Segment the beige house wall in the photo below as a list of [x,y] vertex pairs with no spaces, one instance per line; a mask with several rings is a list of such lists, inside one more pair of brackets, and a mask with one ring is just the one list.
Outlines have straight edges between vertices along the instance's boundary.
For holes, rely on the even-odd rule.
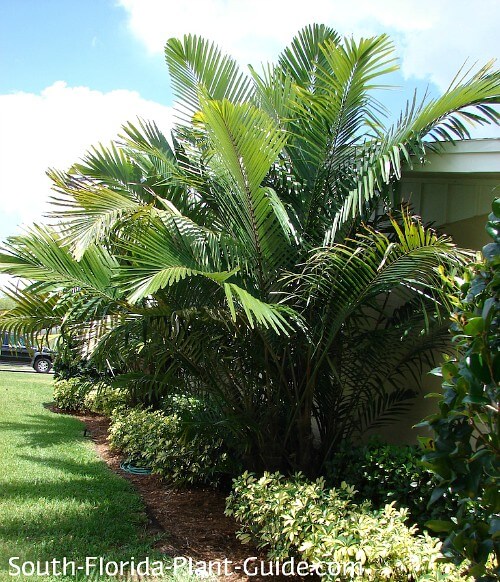
[[481,250],[484,245],[488,244],[491,240],[486,233],[485,226],[489,215],[485,213],[481,215],[468,218],[455,222],[442,225],[439,230],[451,236],[456,244],[461,247],[476,250]]
[[409,173],[401,182],[401,198],[410,203],[414,211],[421,216],[425,222],[430,222],[440,231],[451,235],[459,246],[480,250],[488,239],[484,231],[485,219],[491,210],[491,204],[496,192],[500,197],[500,175],[485,175],[475,174],[466,176],[422,174]]

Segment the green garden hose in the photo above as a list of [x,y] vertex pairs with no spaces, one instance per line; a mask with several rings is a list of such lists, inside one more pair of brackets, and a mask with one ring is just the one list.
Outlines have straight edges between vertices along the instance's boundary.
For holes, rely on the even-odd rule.
[[132,460],[126,460],[121,462],[120,467],[125,472],[136,475],[147,475],[151,474],[152,470],[151,468],[141,467],[136,466]]

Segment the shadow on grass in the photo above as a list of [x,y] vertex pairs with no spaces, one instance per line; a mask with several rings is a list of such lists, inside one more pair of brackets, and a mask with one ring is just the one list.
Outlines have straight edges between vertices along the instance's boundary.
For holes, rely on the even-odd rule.
[[0,580],[4,580],[9,556],[20,556],[23,561],[40,561],[66,558],[81,561],[87,556],[99,556],[120,560],[155,554],[154,545],[158,537],[152,535],[143,503],[129,482],[115,474],[98,457],[84,433],[84,424],[77,418],[40,410],[41,400],[48,397],[46,391],[38,398],[35,385],[9,379],[5,384],[9,397],[6,401],[9,408],[3,409],[0,425],[0,446],[4,461],[0,475]]
[[133,555],[144,556],[155,552],[152,548],[159,536],[152,537],[143,503],[129,483],[111,472],[105,464],[98,460],[73,460],[65,458],[33,456],[29,455],[18,455],[18,459],[35,464],[32,472],[24,478],[11,479],[0,487],[0,505],[8,509],[1,514],[0,525],[0,558],[2,558],[2,546],[12,555],[18,555],[27,561],[59,559],[65,556],[69,559],[82,560],[87,556],[105,556],[113,558],[128,559]]
[[[37,464],[44,468],[50,468],[68,475],[73,475],[80,476],[86,479],[91,480],[101,476],[103,469],[110,473],[114,478],[115,474],[110,471],[102,461],[74,462],[63,458],[55,457],[28,455],[17,455],[17,458],[33,463]],[[0,496],[2,495],[2,491],[0,491]]]
[[8,431],[19,432],[24,439],[23,446],[35,448],[44,448],[84,439],[84,424],[79,420],[75,418],[61,415],[48,415],[41,414],[37,415],[26,415],[27,422],[2,422],[0,425],[0,433]]
[[72,546],[80,541],[90,548],[97,543],[99,547],[103,541],[106,545],[117,546],[129,543],[137,537],[137,526],[146,524],[143,507],[136,494],[120,480],[104,472],[102,467],[100,473],[87,478],[75,478],[71,480],[35,481],[36,482],[17,480],[3,486],[0,495],[0,501],[3,497],[16,504],[19,510],[3,516],[0,525],[0,538],[4,543],[15,542],[20,537],[29,540],[34,546],[41,542],[45,545],[52,543],[61,548],[62,539],[68,538],[67,552],[71,552]]

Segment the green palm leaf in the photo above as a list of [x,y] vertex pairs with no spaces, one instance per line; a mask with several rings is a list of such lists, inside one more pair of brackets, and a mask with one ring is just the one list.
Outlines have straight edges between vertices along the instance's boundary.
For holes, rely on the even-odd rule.
[[292,314],[291,310],[286,310],[275,305],[265,303],[256,298],[246,291],[233,283],[224,283],[224,288],[229,308],[234,322],[237,318],[235,303],[235,298],[243,309],[251,329],[256,323],[267,329],[271,328],[277,333],[283,333],[288,336],[291,325],[287,320],[283,313]]
[[248,100],[252,93],[252,85],[248,77],[239,71],[238,65],[234,59],[223,54],[215,44],[194,35],[185,35],[182,41],[174,38],[168,40],[165,49],[165,57],[170,73],[173,90],[181,105],[183,114],[192,117],[200,108],[199,96],[201,91],[211,99],[220,100],[226,99],[234,103]]
[[284,146],[286,137],[267,114],[250,104],[235,105],[227,101],[214,101],[204,99],[202,103],[202,111],[203,121],[208,132],[211,148],[208,162],[215,173],[219,182],[225,186],[217,197],[229,227],[239,226],[238,235],[243,235],[245,243],[251,246],[262,291],[266,286],[264,271],[266,266],[274,269],[279,262],[275,259],[289,247],[292,229],[286,209],[274,191],[262,186],[263,181]]
[[[392,128],[380,134],[379,139],[357,148],[354,153],[357,163],[354,167],[355,173],[350,184],[346,184],[348,191],[342,204],[335,216],[332,229],[328,231],[325,237],[325,243],[334,240],[336,233],[349,218],[359,216],[364,217],[373,210],[373,201],[387,196],[387,185],[400,178],[402,165],[405,161],[411,165],[414,159],[419,160],[425,155],[424,145],[432,148],[432,140],[451,141],[470,137],[467,125],[499,124],[500,114],[491,106],[500,103],[500,72],[492,70],[492,62],[467,78],[457,78],[443,96],[428,101],[424,99],[418,106],[415,98],[412,103],[408,104],[398,123]],[[424,142],[425,137],[429,139],[429,143]]]
[[13,300],[15,306],[6,312],[0,314],[0,328],[10,332],[17,336],[23,335],[33,340],[40,334],[44,332],[48,333],[51,329],[61,325],[66,312],[66,305],[62,304],[57,294],[45,294],[29,288],[22,289],[18,288],[14,291],[5,290],[6,295]]
[[39,282],[44,289],[70,287],[84,288],[112,299],[116,295],[111,285],[111,279],[118,265],[118,261],[102,247],[93,246],[87,249],[79,263],[74,259],[70,250],[62,236],[49,228],[34,225],[26,235],[22,236],[10,237],[5,244],[4,251],[0,253],[0,272],[21,278]]
[[324,53],[321,48],[326,41],[336,45],[340,42],[341,38],[339,34],[332,28],[321,24],[313,24],[303,28],[294,38],[289,46],[283,51],[278,60],[279,67],[290,74],[296,84],[304,89],[313,91],[317,83],[317,76],[318,70],[325,69],[327,62]]
[[469,255],[457,250],[447,237],[439,237],[431,230],[426,230],[419,221],[404,214],[400,225],[395,219],[391,220],[394,231],[392,239],[384,233],[365,228],[354,240],[318,250],[309,259],[301,276],[290,278],[300,284],[300,291],[308,302],[319,302],[322,308],[321,330],[317,345],[320,361],[324,360],[330,347],[347,320],[364,305],[369,305],[381,294],[393,292],[406,297],[420,294],[448,306],[447,290],[442,286],[438,266],[443,265],[453,268],[462,266]]

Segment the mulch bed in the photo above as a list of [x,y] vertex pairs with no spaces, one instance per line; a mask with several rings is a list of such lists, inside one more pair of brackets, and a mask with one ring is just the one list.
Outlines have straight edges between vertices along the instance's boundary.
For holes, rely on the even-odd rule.
[[[169,556],[191,558],[193,562],[214,563],[224,563],[225,559],[231,574],[229,580],[240,581],[246,580],[263,581],[272,578],[279,580],[297,580],[301,578],[288,576],[246,576],[241,571],[242,563],[249,557],[256,556],[265,562],[268,569],[270,562],[263,553],[250,545],[243,545],[234,537],[238,527],[233,519],[224,515],[225,501],[226,494],[209,489],[171,489],[155,475],[136,475],[125,472],[119,466],[124,457],[109,448],[107,439],[109,420],[104,417],[93,415],[77,415],[86,425],[85,434],[91,438],[99,455],[114,472],[129,480],[141,496],[145,505],[148,518],[148,529],[151,534],[163,534],[155,548]],[[55,408],[50,407],[55,412],[62,412]]]

